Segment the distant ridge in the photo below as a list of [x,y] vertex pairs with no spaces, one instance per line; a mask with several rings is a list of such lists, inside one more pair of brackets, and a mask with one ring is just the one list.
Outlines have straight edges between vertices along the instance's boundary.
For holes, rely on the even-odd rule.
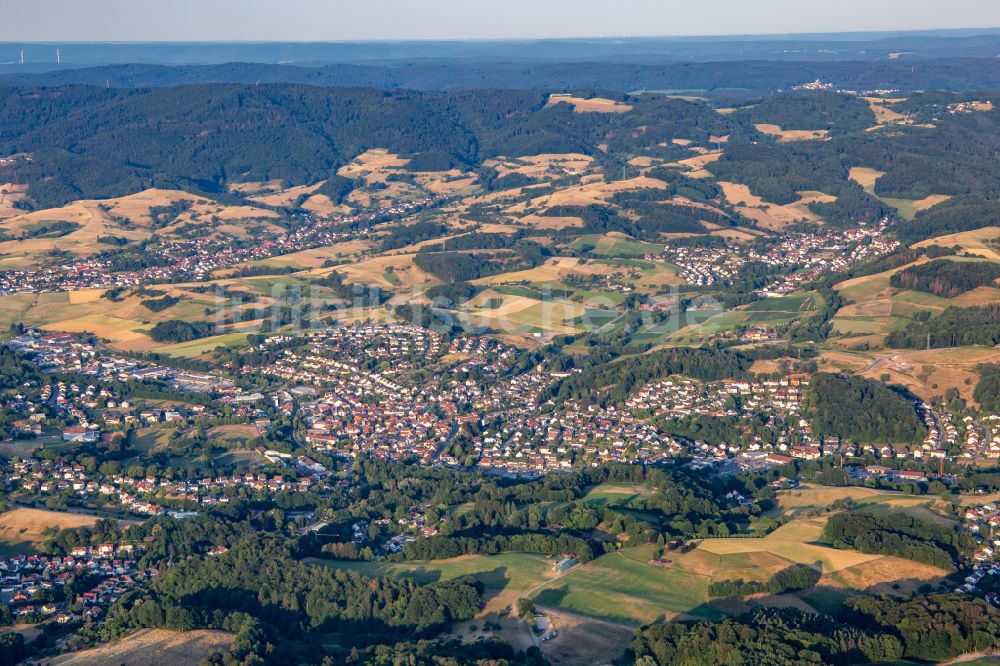
[[[209,65],[240,61],[276,64],[318,65],[341,63],[386,63],[432,59],[486,59],[512,61],[616,61],[636,63],[656,63],[686,61],[795,60],[801,61],[876,60],[903,53],[907,59],[931,59],[947,57],[994,57],[1000,53],[1000,28],[891,32],[680,37],[610,38],[579,38],[524,40],[315,42],[0,42],[0,63],[16,64],[23,48],[27,68],[50,69],[133,63],[180,65],[189,64]],[[62,64],[56,64],[56,48],[61,50]]]
[[1000,61],[995,58],[954,58],[916,61],[892,60],[868,61],[798,62],[753,60],[734,62],[693,62],[656,64],[535,62],[431,61],[375,65],[345,64],[309,67],[289,65],[237,62],[214,65],[169,66],[144,64],[113,65],[43,72],[26,72],[20,67],[0,67],[0,85],[31,86],[88,85],[105,87],[140,88],[212,83],[290,83],[321,86],[432,90],[475,88],[570,90],[593,88],[627,91],[693,91],[710,97],[749,98],[817,79],[848,89],[892,89],[906,91],[925,89],[969,90],[1000,90]]

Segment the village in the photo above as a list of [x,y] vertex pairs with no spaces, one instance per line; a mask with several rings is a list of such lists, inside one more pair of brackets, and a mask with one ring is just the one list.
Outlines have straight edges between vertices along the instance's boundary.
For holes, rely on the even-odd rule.
[[781,276],[754,291],[761,297],[774,297],[783,296],[798,290],[822,275],[840,272],[856,264],[886,255],[898,248],[899,242],[886,236],[886,223],[884,219],[880,224],[843,230],[831,229],[816,231],[787,233],[775,242],[762,247],[755,245],[690,246],[685,244],[667,244],[662,254],[645,256],[647,260],[661,261],[682,267],[681,277],[689,284],[697,286],[732,285],[747,264],[759,264],[768,267],[770,272]]

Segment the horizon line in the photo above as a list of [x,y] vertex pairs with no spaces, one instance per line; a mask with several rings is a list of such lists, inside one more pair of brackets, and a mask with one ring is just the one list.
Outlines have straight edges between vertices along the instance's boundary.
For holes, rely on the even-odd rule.
[[190,40],[180,39],[144,40],[66,40],[58,39],[20,40],[0,39],[0,44],[46,45],[51,44],[88,45],[193,44],[203,45],[274,44],[330,45],[345,44],[410,43],[467,43],[564,41],[579,40],[669,40],[763,38],[831,36],[842,35],[899,35],[929,33],[1000,33],[1000,25],[987,27],[880,29],[803,32],[690,34],[634,35],[578,35],[543,37],[412,38],[335,39],[329,40],[258,39]]

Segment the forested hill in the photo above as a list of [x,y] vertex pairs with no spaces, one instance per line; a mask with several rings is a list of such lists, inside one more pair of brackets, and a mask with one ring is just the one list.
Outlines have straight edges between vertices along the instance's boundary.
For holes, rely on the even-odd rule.
[[237,62],[220,64],[167,66],[140,64],[111,65],[28,73],[16,68],[0,68],[0,83],[22,86],[89,85],[120,87],[161,87],[197,83],[293,83],[326,86],[352,86],[433,90],[492,88],[571,90],[582,88],[601,88],[621,90],[699,90],[712,96],[747,97],[790,87],[819,78],[846,89],[898,89],[906,92],[925,89],[970,90],[1000,90],[1000,70],[994,58],[945,58],[936,60],[816,61],[775,61],[631,63],[610,61],[588,63],[475,61],[457,59],[442,61],[421,61],[375,65],[347,63],[317,67]]
[[644,127],[641,143],[655,144],[680,135],[705,143],[711,135],[728,135],[748,140],[750,130],[703,104],[662,97],[646,97],[636,101],[629,114],[580,114],[564,103],[546,107],[547,96],[539,92],[484,90],[458,92],[382,91],[370,88],[329,88],[284,84],[249,86],[231,84],[133,90],[74,87],[36,89],[0,88],[0,155],[28,153],[33,159],[0,170],[0,181],[30,182],[29,196],[40,205],[51,206],[77,199],[118,196],[154,186],[222,192],[228,182],[279,179],[294,183],[311,183],[328,177],[336,168],[374,146],[417,159],[409,164],[414,171],[443,171],[455,166],[472,167],[491,156],[549,153],[598,153],[597,144],[617,135],[634,144],[631,129]]
[[[722,154],[704,167],[715,181],[745,184],[753,195],[779,205],[794,203],[803,191],[820,192],[838,199],[809,206],[830,223],[873,222],[892,215],[884,198],[917,200],[937,195],[947,200],[898,223],[896,231],[909,242],[943,233],[978,228],[996,217],[1000,187],[996,162],[1000,149],[1000,111],[954,112],[964,104],[992,97],[987,93],[920,93],[896,104],[899,124],[881,124],[865,99],[826,91],[781,93],[721,114],[712,103],[657,94],[633,94],[593,89],[573,91],[578,98],[604,98],[622,103],[617,113],[581,113],[540,91],[487,89],[449,91],[385,90],[368,87],[339,88],[285,83],[201,84],[159,88],[107,88],[87,85],[46,88],[0,87],[0,156],[18,156],[0,163],[0,183],[28,184],[28,196],[22,207],[49,208],[76,200],[113,198],[156,187],[227,197],[232,183],[280,180],[287,186],[320,183],[367,149],[381,148],[407,159],[410,173],[461,169],[489,187],[490,173],[481,168],[487,159],[578,152],[593,157],[608,179],[616,179],[637,155],[676,165],[726,146]],[[825,132],[828,140],[785,142],[761,129],[769,124],[787,129]],[[850,174],[855,166],[881,173],[866,190]],[[660,168],[646,175],[668,181],[677,170]]]

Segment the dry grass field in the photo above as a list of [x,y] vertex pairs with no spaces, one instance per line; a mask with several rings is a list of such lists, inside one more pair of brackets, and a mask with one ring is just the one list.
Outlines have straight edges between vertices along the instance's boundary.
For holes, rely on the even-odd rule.
[[[277,212],[252,206],[229,206],[181,191],[148,189],[132,195],[108,200],[81,200],[62,207],[17,214],[0,222],[0,228],[12,239],[0,243],[0,256],[4,268],[20,268],[37,263],[42,256],[54,250],[64,251],[76,256],[87,256],[112,248],[98,241],[101,236],[114,236],[136,242],[148,239],[151,235],[151,210],[156,207],[168,206],[184,201],[191,202],[191,207],[178,215],[174,223],[157,231],[157,235],[187,237],[191,226],[207,229],[210,234],[227,233],[239,238],[248,238],[253,232],[252,227],[266,227],[273,231],[280,231],[270,221],[279,217]],[[54,222],[72,223],[76,228],[58,237],[28,237],[37,230]],[[127,226],[120,223],[122,219],[127,220]]]
[[25,508],[17,508],[0,514],[0,551],[15,552],[25,552],[37,550],[46,539],[46,531],[86,526],[96,524],[97,518],[91,516]]
[[[320,269],[309,271],[309,275],[315,277],[335,271],[344,275],[348,282],[364,285],[374,285],[391,290],[404,290],[427,286],[439,282],[436,278],[417,267],[413,262],[413,253],[381,256],[329,269]],[[398,283],[389,280],[385,274],[390,270]]]
[[353,159],[349,164],[345,165],[338,170],[338,174],[353,179],[364,178],[373,180],[377,182],[384,182],[387,175],[386,171],[398,171],[404,168],[409,162],[407,158],[402,158],[383,149],[370,149]]
[[320,268],[327,261],[334,261],[349,257],[356,257],[372,248],[373,244],[369,241],[358,239],[302,251],[273,257],[249,264],[279,268],[287,266],[302,269]]
[[800,200],[786,205],[771,204],[753,194],[747,185],[729,182],[719,182],[719,185],[728,201],[735,206],[740,213],[753,220],[763,228],[776,231],[796,222],[818,222],[822,219],[808,208],[810,203],[836,201],[835,197],[819,192],[808,191],[800,192]]
[[[951,196],[934,194],[919,200],[899,199],[879,197],[884,203],[897,209],[898,214],[905,219],[912,219],[918,213],[950,200]],[[849,172],[849,177],[863,187],[868,194],[875,196],[875,183],[885,172],[865,167],[852,167]]]
[[719,159],[724,154],[720,151],[714,151],[681,160],[669,164],[669,166],[675,166],[687,170],[686,175],[693,178],[712,178],[711,172],[706,169],[706,166]]
[[875,169],[864,167],[852,167],[849,172],[849,177],[860,185],[870,194],[874,194],[874,185],[878,178],[886,173]]
[[905,101],[905,99],[888,99],[872,97],[862,98],[868,103],[869,107],[876,116],[876,126],[869,130],[873,130],[880,126],[888,124],[906,124],[910,122],[907,115],[898,112],[891,108],[893,104]]
[[884,374],[889,374],[889,382],[905,386],[918,396],[926,400],[942,396],[949,389],[954,388],[969,404],[976,404],[972,396],[979,376],[975,369],[978,364],[1000,362],[1000,349],[975,347],[968,348],[925,350],[896,352],[882,358],[861,374],[877,380]]
[[1000,252],[997,243],[1000,239],[1000,226],[991,226],[975,230],[945,235],[926,240],[913,245],[917,248],[925,247],[934,245],[946,247],[959,246],[963,253],[975,254],[996,261],[1000,261]]
[[181,632],[162,629],[143,629],[117,642],[75,653],[68,653],[55,658],[49,663],[53,666],[198,666],[212,651],[223,651],[233,643],[234,635],[218,631],[200,630]]
[[23,198],[27,189],[27,185],[22,184],[2,183],[0,186],[0,219],[16,216],[22,214],[22,210],[14,206],[15,203]]
[[771,124],[756,124],[755,127],[761,133],[771,136],[777,136],[779,143],[783,143],[800,141],[825,139],[829,134],[829,130],[825,129],[811,130],[783,130],[779,125]]
[[586,99],[577,97],[567,94],[553,94],[549,96],[548,105],[563,103],[572,105],[575,112],[580,113],[594,112],[599,113],[620,113],[627,112],[632,110],[632,106],[627,104],[608,99],[600,98],[594,98]]
[[730,555],[740,553],[768,553],[796,563],[812,565],[819,565],[824,573],[834,572],[878,559],[879,555],[871,555],[853,551],[837,549],[816,543],[820,538],[827,516],[796,519],[762,538],[719,538],[705,539],[699,544],[698,549],[715,555]]
[[575,186],[567,187],[550,194],[543,195],[512,207],[508,211],[514,214],[521,214],[544,210],[556,206],[564,205],[571,206],[585,206],[604,203],[615,194],[619,192],[641,189],[666,189],[666,184],[662,181],[642,176],[635,178],[607,183],[602,180],[595,180]]
[[515,159],[505,158],[499,158],[485,161],[483,165],[496,169],[500,178],[514,173],[538,180],[544,180],[549,178],[580,174],[588,170],[593,162],[593,158],[587,155],[576,153],[549,153],[530,156],[522,156]]
[[324,183],[320,182],[312,185],[301,185],[275,191],[264,191],[250,198],[251,201],[265,205],[278,207],[285,206],[290,206],[300,197],[306,195],[310,195]]

